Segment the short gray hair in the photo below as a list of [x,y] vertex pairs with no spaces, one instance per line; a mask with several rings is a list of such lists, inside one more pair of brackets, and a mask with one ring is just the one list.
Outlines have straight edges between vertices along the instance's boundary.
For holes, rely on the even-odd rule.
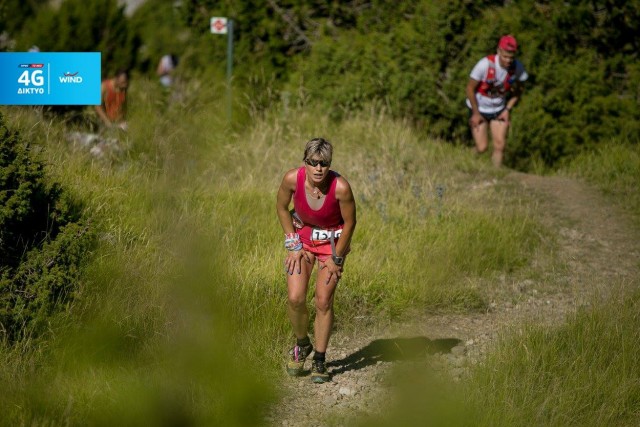
[[333,149],[331,143],[323,138],[317,137],[319,138],[314,138],[307,142],[304,153],[303,162],[315,155],[319,155],[321,159],[330,163],[331,163],[332,159],[332,155]]

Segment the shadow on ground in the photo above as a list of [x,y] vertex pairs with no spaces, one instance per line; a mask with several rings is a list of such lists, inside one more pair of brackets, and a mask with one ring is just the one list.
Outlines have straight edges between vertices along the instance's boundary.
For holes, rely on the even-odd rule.
[[384,362],[416,359],[439,353],[446,353],[450,352],[452,348],[460,344],[461,340],[453,338],[431,340],[425,337],[380,339],[373,341],[366,346],[342,359],[329,362],[327,366],[334,369],[330,370],[333,375],[342,373],[353,370],[357,370],[375,364],[379,361],[386,361]]

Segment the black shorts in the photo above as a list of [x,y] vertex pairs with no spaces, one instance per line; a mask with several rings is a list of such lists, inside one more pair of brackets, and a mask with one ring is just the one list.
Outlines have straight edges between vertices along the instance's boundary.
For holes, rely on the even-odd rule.
[[[486,113],[480,112],[481,116],[486,120],[489,122],[497,119],[499,115],[503,112],[505,108],[503,108],[503,109],[495,113]],[[472,111],[469,107],[468,112],[469,119],[472,115]]]

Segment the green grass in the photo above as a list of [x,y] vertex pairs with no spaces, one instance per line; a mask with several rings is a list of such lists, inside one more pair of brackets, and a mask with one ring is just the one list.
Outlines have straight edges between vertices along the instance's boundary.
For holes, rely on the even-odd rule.
[[[595,298],[590,305],[570,316],[565,323],[552,328],[538,325],[519,325],[502,332],[499,344],[483,363],[472,368],[470,378],[459,384],[450,384],[427,370],[410,371],[410,375],[402,377],[403,386],[389,415],[377,420],[365,420],[366,425],[499,426],[632,426],[640,424],[640,362],[637,355],[640,350],[640,295],[637,279],[627,283],[611,283],[611,289],[618,290],[605,301]],[[586,178],[611,196],[611,203],[625,205],[636,223],[640,217],[636,208],[639,195],[637,186],[639,169],[637,147],[614,144],[606,145],[595,153],[581,155],[572,164],[567,173]]]
[[525,419],[530,425],[571,426],[636,425],[640,420],[640,362],[636,356],[640,350],[640,318],[638,314],[640,294],[636,293],[579,312],[564,325],[556,329],[549,329],[533,326],[508,333],[500,347],[482,368],[477,369],[471,390],[472,400],[482,409],[479,425],[493,426],[500,425],[510,426],[521,425]]
[[640,220],[640,192],[637,185],[640,181],[640,144],[624,144],[615,140],[604,143],[592,152],[584,152],[572,161],[562,172],[566,174],[583,178],[599,188],[615,202],[631,213],[638,224]]
[[356,318],[384,321],[420,309],[461,313],[486,309],[493,280],[499,275],[526,276],[537,273],[531,255],[554,246],[536,219],[533,201],[500,180],[506,172],[493,169],[487,159],[475,159],[467,149],[420,138],[407,124],[393,121],[379,113],[363,113],[341,124],[310,108],[253,118],[247,125],[227,125],[224,114],[203,94],[186,99],[177,107],[164,108],[142,80],[133,86],[131,128],[122,141],[124,153],[100,161],[64,142],[66,129],[58,121],[44,119],[29,109],[3,108],[9,125],[20,129],[24,138],[40,146],[50,174],[86,204],[86,213],[97,233],[99,244],[92,253],[78,298],[62,316],[51,320],[51,333],[37,342],[1,349],[0,383],[11,384],[0,400],[0,410],[9,424],[108,424],[118,420],[137,425],[140,420],[170,421],[175,414],[178,423],[243,425],[259,423],[260,412],[276,392],[265,384],[281,377],[284,352],[293,338],[285,315],[286,289],[281,263],[284,256],[281,228],[275,214],[275,195],[285,170],[300,165],[304,143],[313,136],[325,136],[335,144],[334,167],[351,182],[358,206],[358,223],[346,272],[336,298],[337,326],[346,330],[357,327]]
[[458,383],[452,383],[428,370],[409,366],[396,369],[395,379],[400,385],[390,410],[381,418],[361,420],[361,425],[388,426],[476,426],[480,427],[551,426],[636,426],[640,421],[640,361],[637,357],[640,346],[640,294],[636,291],[580,311],[568,318],[566,324],[551,328],[538,325],[520,325],[503,333],[498,348],[493,351],[485,362],[472,368],[470,378]]

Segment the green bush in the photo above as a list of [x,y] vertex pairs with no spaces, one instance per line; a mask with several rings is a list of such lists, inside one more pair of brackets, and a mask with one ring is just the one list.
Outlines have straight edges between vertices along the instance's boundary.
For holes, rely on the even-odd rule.
[[189,45],[187,40],[188,28],[180,21],[178,12],[173,3],[162,0],[147,0],[136,9],[129,22],[131,28],[135,33],[141,44],[135,56],[135,68],[141,72],[156,77],[156,68],[161,57],[166,54],[175,54],[180,61],[182,54]]
[[[211,35],[208,22],[212,16],[226,16],[234,21],[233,93],[235,106],[242,101],[249,112],[263,114],[288,103],[329,111],[332,119],[340,119],[372,105],[408,122],[426,133],[457,143],[471,144],[464,91],[471,68],[483,56],[494,53],[499,35],[512,32],[520,42],[519,56],[530,75],[522,101],[515,110],[505,162],[509,166],[523,170],[557,167],[582,151],[598,146],[603,139],[615,138],[633,144],[640,136],[640,111],[637,107],[638,60],[640,3],[620,0],[593,1],[525,0],[516,2],[455,0],[450,2],[377,0],[366,2],[203,0],[173,3],[149,0],[129,19],[115,0],[65,0],[56,9],[30,1],[28,10],[13,1],[0,8],[0,16],[30,16],[37,12],[35,19],[25,20],[16,48],[22,51],[36,43],[45,51],[102,51],[106,75],[121,67],[133,67],[142,73],[153,74],[160,56],[171,51],[180,57],[179,75],[199,93],[205,80],[211,88],[225,83],[227,37]],[[235,115],[236,123],[250,118]]]
[[310,97],[339,118],[350,112],[363,109],[373,102],[388,110],[396,117],[407,119],[430,134],[453,141],[472,141],[467,128],[464,89],[471,69],[480,58],[494,52],[499,36],[506,33],[514,33],[520,42],[519,56],[530,75],[522,101],[515,111],[508,147],[507,165],[527,171],[536,165],[553,167],[612,136],[631,143],[640,137],[639,114],[637,107],[637,46],[640,41],[633,29],[640,15],[640,6],[635,2],[608,1],[601,4],[580,0],[569,3],[559,1],[539,2],[531,1],[516,2],[415,2],[410,6],[381,1],[356,16],[356,23],[351,27],[330,31],[315,42],[309,56],[299,58],[293,86],[305,86]]
[[[512,165],[520,169],[529,169],[534,160],[541,160],[547,167],[556,167],[562,161],[574,158],[583,151],[593,149],[613,136],[625,142],[639,141],[640,135],[639,114],[636,100],[628,94],[630,87],[626,82],[616,89],[619,84],[612,76],[615,64],[605,61],[592,50],[581,50],[569,57],[553,59],[554,67],[538,65],[538,72],[514,115],[514,123],[508,148]],[[624,66],[623,75],[633,72],[633,65]],[[563,76],[558,75],[557,69],[563,69]]]
[[355,25],[340,32],[327,32],[326,36],[316,41],[309,56],[300,60],[297,65],[298,71],[293,80],[294,85],[304,85],[312,98],[325,105],[335,118],[342,118],[347,113],[363,109],[374,100],[398,118],[406,118],[435,136],[460,137],[466,133],[466,117],[463,113],[464,86],[470,69],[466,69],[468,42],[464,36],[464,31],[483,8],[492,5],[491,1],[469,3],[462,1],[443,3],[421,1],[410,5],[398,6],[389,2],[379,2],[379,8],[372,8],[359,15]]
[[[6,31],[9,36],[14,36],[15,32],[19,31],[26,18],[31,17],[42,4],[46,4],[48,0],[34,0],[26,2],[19,0],[3,0],[0,4],[0,33],[5,32]],[[3,50],[4,47],[0,41],[0,50]]]
[[23,50],[32,45],[38,45],[43,52],[87,52],[98,51],[102,53],[103,75],[108,75],[120,68],[131,68],[134,63],[134,55],[138,42],[124,14],[124,6],[119,6],[117,0],[65,0],[57,9],[50,5],[40,9],[34,19],[25,24],[18,40],[18,49]]
[[42,332],[51,315],[70,301],[76,289],[82,260],[91,244],[91,235],[87,225],[83,224],[80,208],[57,183],[48,182],[43,164],[36,159],[29,144],[22,141],[18,134],[9,130],[0,114],[0,340],[14,341],[23,337],[36,335]]

